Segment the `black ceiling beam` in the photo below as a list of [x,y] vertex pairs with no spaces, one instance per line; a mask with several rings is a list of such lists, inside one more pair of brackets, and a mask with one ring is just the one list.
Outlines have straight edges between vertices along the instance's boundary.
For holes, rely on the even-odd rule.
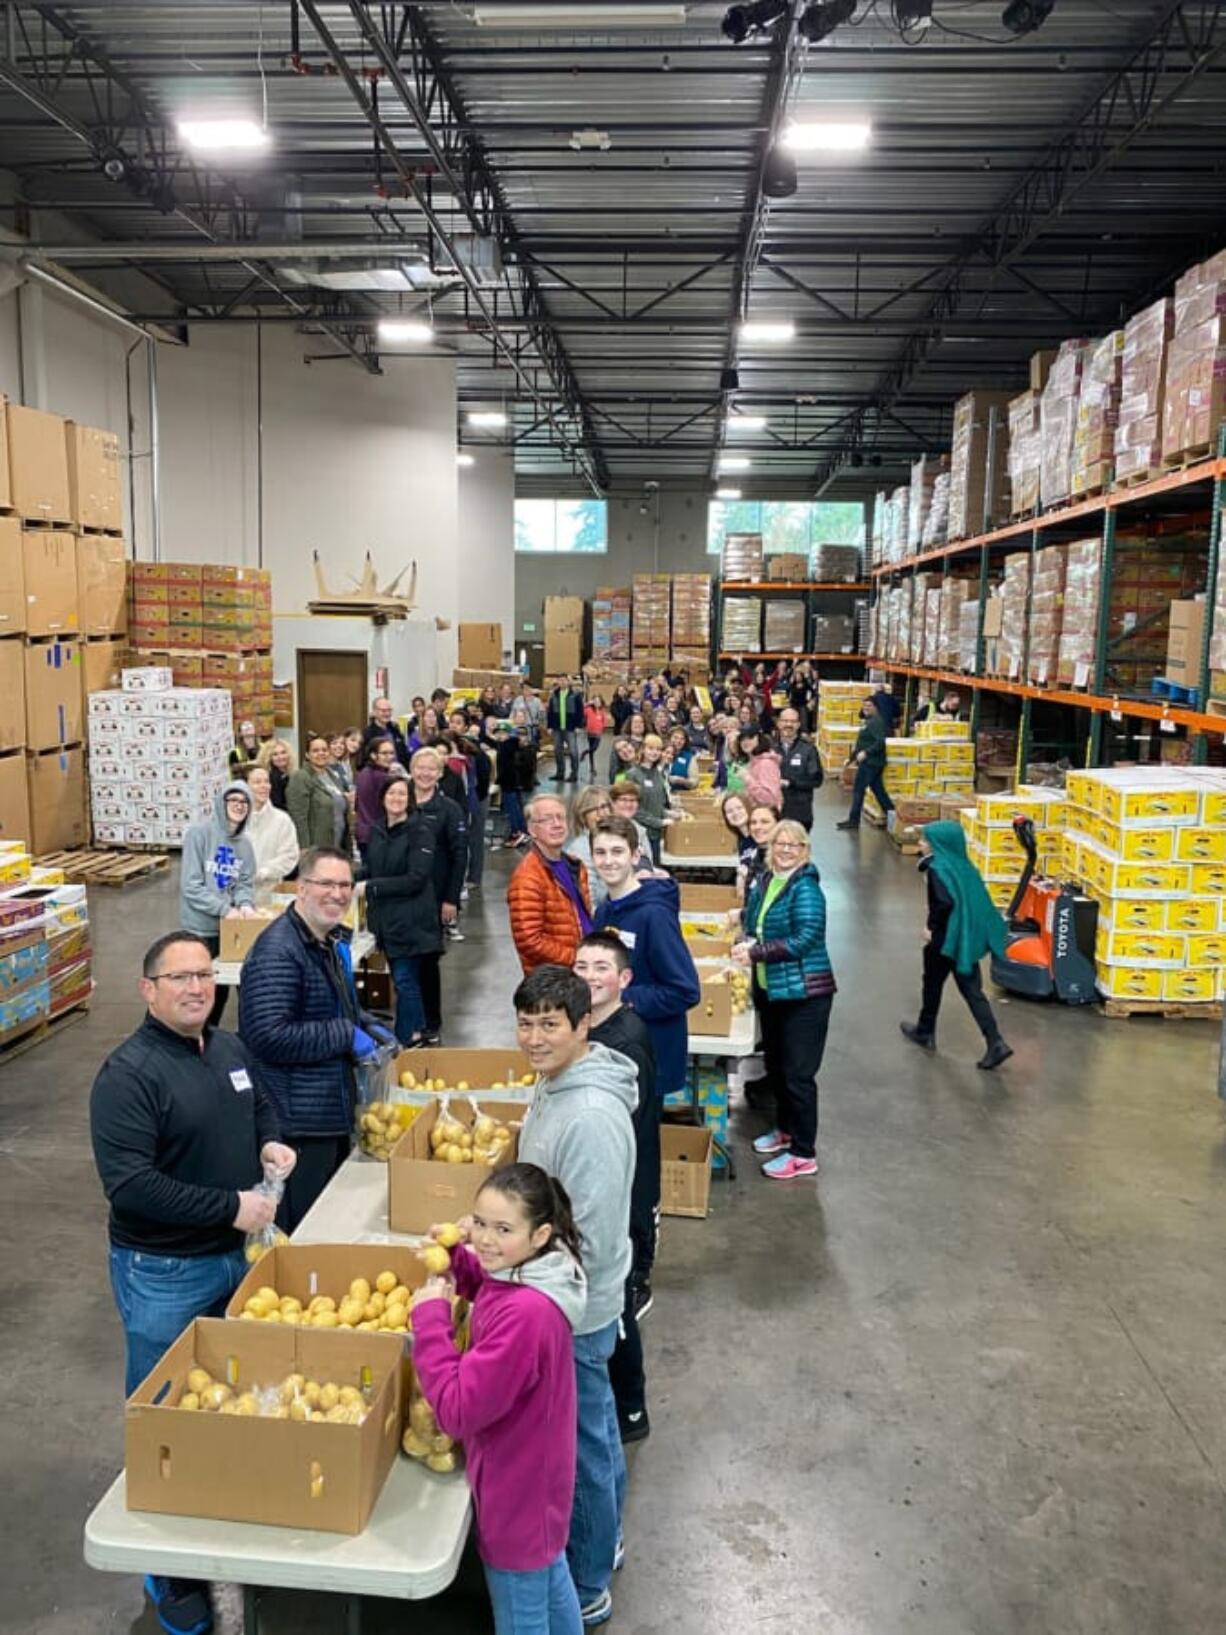
[[[932,330],[956,315],[965,300],[968,275],[986,261],[992,282],[1060,219],[1088,185],[1112,166],[1118,157],[1200,79],[1226,47],[1226,21],[1220,0],[1174,0],[1129,59],[1128,65],[1104,83],[1072,124],[1042,155],[1021,183],[1011,189],[968,246],[945,267],[943,286],[897,359],[881,377],[865,410],[889,411],[927,360]],[[856,447],[854,429],[836,454],[816,472],[817,494],[822,494]],[[1129,236],[1153,223],[1153,211],[1147,210],[1141,220],[1128,220]]]
[[[139,86],[117,67],[111,57],[50,4],[9,0],[5,7],[6,31],[0,63],[0,80],[89,150],[101,171],[112,181],[128,188],[143,205],[179,220],[212,244],[231,233],[248,238],[254,229],[249,206],[229,178],[196,167]],[[89,124],[60,100],[60,88],[70,63],[85,78],[95,119]],[[365,336],[330,324],[316,323],[334,344],[370,372],[378,373],[377,357],[363,348]],[[248,274],[273,292],[290,310],[301,313],[300,305],[258,260],[241,263]],[[181,197],[184,182],[191,183],[191,202]]]

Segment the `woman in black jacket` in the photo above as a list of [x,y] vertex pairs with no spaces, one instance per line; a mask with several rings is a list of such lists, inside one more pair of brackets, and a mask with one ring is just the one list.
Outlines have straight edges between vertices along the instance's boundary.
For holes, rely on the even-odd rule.
[[[466,813],[454,802],[439,790],[444,756],[434,748],[424,747],[411,756],[409,810],[428,826],[433,839],[433,883],[442,926],[456,928],[447,933],[454,940],[463,940],[457,924],[468,856]],[[428,1044],[438,1044],[442,1025],[441,1012],[440,950],[420,956],[419,974],[425,1018],[424,1040]]]
[[422,958],[441,954],[443,939],[434,880],[434,828],[426,815],[410,811],[411,791],[407,779],[393,776],[382,790],[383,821],[372,828],[367,845],[365,892],[368,924],[387,962],[396,991],[395,1034],[406,1049],[421,1045],[427,1025],[419,970]]

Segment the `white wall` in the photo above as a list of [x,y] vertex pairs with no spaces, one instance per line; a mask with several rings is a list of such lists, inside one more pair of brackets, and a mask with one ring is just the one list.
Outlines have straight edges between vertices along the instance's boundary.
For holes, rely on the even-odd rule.
[[512,648],[515,635],[514,479],[513,456],[504,449],[490,447],[469,449],[475,463],[458,471],[458,555],[461,619],[473,622],[498,622],[502,626],[504,646]]

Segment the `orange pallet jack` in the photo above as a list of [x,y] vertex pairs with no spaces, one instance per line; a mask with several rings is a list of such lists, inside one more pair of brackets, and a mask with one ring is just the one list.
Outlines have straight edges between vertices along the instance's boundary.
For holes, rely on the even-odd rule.
[[1099,904],[1070,884],[1036,875],[1037,849],[1032,819],[1020,816],[1014,819],[1013,830],[1027,860],[1007,913],[1008,931],[1004,955],[991,957],[991,979],[1008,992],[1035,998],[1053,998],[1066,1004],[1087,1004],[1096,1001],[1094,953]]

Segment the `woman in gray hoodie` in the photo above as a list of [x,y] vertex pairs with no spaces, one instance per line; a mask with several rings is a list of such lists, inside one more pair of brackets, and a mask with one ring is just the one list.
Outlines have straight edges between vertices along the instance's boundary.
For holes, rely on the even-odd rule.
[[[234,915],[250,918],[254,913],[255,852],[244,832],[252,809],[251,793],[243,780],[229,782],[215,800],[213,816],[190,825],[184,836],[181,864],[179,926],[200,936],[215,958],[219,952],[220,919]],[[210,1018],[211,1025],[217,1025],[229,998],[229,986],[218,985]]]

